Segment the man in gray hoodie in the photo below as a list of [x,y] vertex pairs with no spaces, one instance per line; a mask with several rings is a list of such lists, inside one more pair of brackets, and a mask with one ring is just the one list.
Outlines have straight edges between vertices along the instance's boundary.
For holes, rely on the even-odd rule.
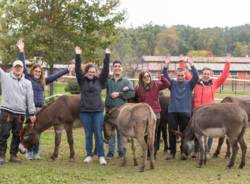
[[10,148],[10,162],[20,163],[21,161],[17,156],[18,148],[20,141],[20,131],[22,127],[27,108],[30,115],[30,119],[33,125],[36,119],[34,114],[36,109],[35,109],[32,87],[31,82],[24,77],[23,72],[23,63],[18,60],[13,63],[13,67],[10,73],[4,72],[0,67],[0,78],[2,93],[2,101],[0,117],[0,165],[6,162],[5,156],[7,147],[7,140],[10,135],[10,131],[12,131],[12,138]]

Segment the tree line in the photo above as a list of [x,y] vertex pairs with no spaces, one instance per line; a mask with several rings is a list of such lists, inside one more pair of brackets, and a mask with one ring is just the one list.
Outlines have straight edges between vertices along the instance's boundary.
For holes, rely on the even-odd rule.
[[103,50],[107,47],[111,47],[112,51],[112,59],[118,59],[129,64],[140,61],[142,55],[186,55],[191,53],[195,56],[225,56],[227,52],[235,56],[244,57],[250,55],[250,24],[230,28],[228,27],[223,28],[217,27],[204,29],[181,25],[169,27],[150,24],[134,28],[124,28],[118,27],[120,23],[124,21],[125,15],[124,11],[118,9],[119,5],[119,0],[111,0],[107,1],[95,0],[76,0],[72,1],[66,0],[0,0],[0,60],[4,63],[11,63],[16,57],[17,50],[15,44],[20,37],[24,38],[26,47],[26,58],[33,61],[42,60],[47,62],[52,69],[54,63],[67,63],[74,57],[73,52],[74,45],[79,45],[83,50],[84,61],[88,62],[101,63],[103,55]]

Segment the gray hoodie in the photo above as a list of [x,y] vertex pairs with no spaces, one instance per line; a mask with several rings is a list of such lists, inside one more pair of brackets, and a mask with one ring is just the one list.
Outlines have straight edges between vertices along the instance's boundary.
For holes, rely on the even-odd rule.
[[2,93],[2,102],[1,109],[3,109],[11,112],[13,113],[26,115],[26,109],[28,109],[29,114],[34,114],[36,109],[35,108],[33,94],[32,85],[30,81],[24,78],[24,74],[21,79],[17,79],[17,78],[12,72],[8,73],[4,72],[0,67],[0,78]]

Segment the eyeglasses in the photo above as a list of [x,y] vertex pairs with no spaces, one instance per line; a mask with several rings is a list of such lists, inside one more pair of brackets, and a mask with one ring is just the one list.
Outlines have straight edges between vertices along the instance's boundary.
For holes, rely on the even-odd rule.
[[184,77],[184,75],[183,74],[179,74],[176,76],[180,77]]
[[39,70],[34,70],[35,73],[41,73],[43,71]]
[[143,78],[146,78],[144,79],[149,78],[150,78],[150,75],[144,75]]

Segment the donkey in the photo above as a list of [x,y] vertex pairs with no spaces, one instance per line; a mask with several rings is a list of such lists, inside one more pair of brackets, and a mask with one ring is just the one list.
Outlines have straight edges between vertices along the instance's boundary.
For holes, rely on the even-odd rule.
[[[234,97],[228,96],[224,98],[221,102],[222,103],[235,103],[237,104],[245,110],[248,116],[248,120],[250,120],[250,97]],[[213,155],[214,158],[217,158],[220,153],[221,148],[224,141],[224,138],[226,137],[223,137],[219,138],[218,144],[215,152]],[[231,153],[230,150],[230,146],[228,140],[226,141],[227,145],[227,149],[226,153],[225,158],[230,158]]]
[[198,166],[201,167],[206,164],[207,144],[207,137],[222,137],[227,136],[232,150],[232,155],[226,167],[231,168],[234,164],[238,150],[238,144],[239,142],[242,151],[242,155],[241,162],[238,168],[243,168],[245,165],[245,161],[247,146],[243,137],[247,126],[248,118],[247,113],[238,105],[234,103],[222,103],[220,104],[214,104],[206,105],[202,106],[195,111],[191,119],[187,128],[184,133],[184,137],[182,151],[187,155],[191,154],[192,146],[191,142],[196,138],[199,144],[200,152]]
[[44,107],[36,115],[37,119],[35,123],[34,127],[32,127],[28,124],[24,129],[21,138],[21,143],[25,148],[29,148],[39,140],[38,137],[42,132],[53,126],[55,131],[55,144],[54,151],[51,157],[54,161],[58,156],[59,147],[61,142],[61,136],[63,128],[65,129],[70,150],[70,160],[73,160],[75,153],[73,143],[73,136],[72,132],[73,124],[75,120],[80,119],[80,95],[72,96],[67,96],[65,95],[58,98],[58,99]]
[[105,115],[104,124],[104,132],[105,142],[107,143],[111,136],[114,132],[115,128],[118,128],[122,136],[123,140],[124,154],[123,161],[121,166],[125,166],[127,161],[126,152],[126,138],[132,138],[132,147],[134,163],[135,167],[137,164],[137,160],[135,154],[135,148],[133,138],[136,138],[142,149],[143,153],[143,159],[142,164],[139,171],[143,172],[144,171],[147,158],[147,153],[149,149],[150,155],[150,168],[154,170],[154,142],[155,136],[156,120],[156,116],[152,109],[148,104],[144,103],[127,103],[117,108],[114,108]]

